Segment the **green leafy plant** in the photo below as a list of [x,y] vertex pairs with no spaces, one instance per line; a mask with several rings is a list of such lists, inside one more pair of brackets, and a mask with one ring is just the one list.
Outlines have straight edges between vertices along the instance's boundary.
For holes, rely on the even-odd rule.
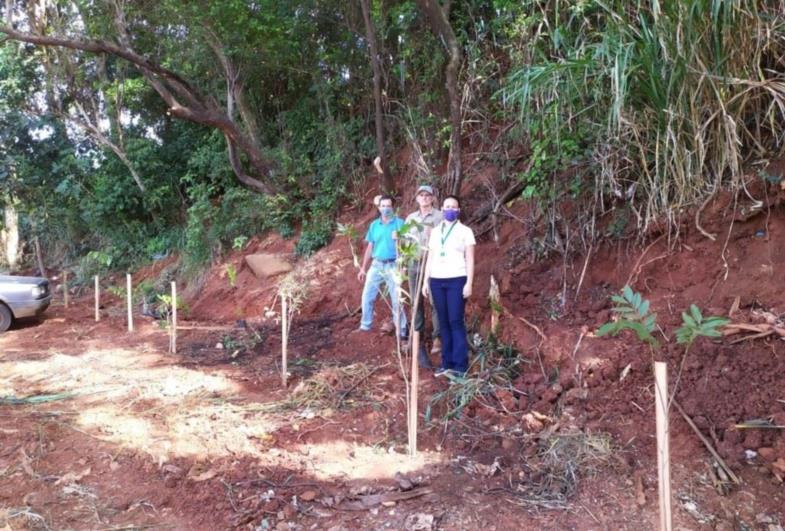
[[[640,293],[635,292],[628,286],[624,286],[620,295],[613,295],[611,298],[617,305],[612,309],[618,319],[604,324],[597,331],[597,336],[616,335],[625,330],[631,330],[635,332],[639,340],[649,345],[653,355],[660,345],[653,335],[657,328],[656,315],[650,311],[650,302],[642,297]],[[720,329],[730,321],[726,318],[717,316],[704,318],[696,304],[691,304],[688,312],[682,312],[682,325],[674,331],[677,343],[685,346],[675,383],[671,395],[671,402],[676,394],[685,363],[692,345],[698,337],[716,338],[722,335]]]
[[236,250],[242,250],[245,246],[249,239],[247,236],[242,235],[234,238],[232,244],[232,248]]
[[676,330],[676,336],[678,344],[684,344],[691,345],[697,337],[703,336],[704,337],[715,338],[723,336],[720,329],[728,323],[729,319],[717,316],[709,317],[704,319],[700,311],[696,305],[692,304],[688,313],[683,311],[682,315],[683,325]]
[[358,232],[354,225],[350,224],[344,224],[339,222],[337,225],[337,234],[342,237],[346,237],[349,243],[350,251],[352,255],[354,267],[359,269],[360,265],[359,258],[355,248],[355,243],[359,237]]
[[[156,294],[155,297],[156,302],[155,307],[155,313],[158,317],[158,323],[161,328],[165,328],[170,325],[172,317],[172,307],[173,307],[171,294]],[[189,307],[182,298],[178,297],[177,302],[177,311],[187,315],[191,309]]]
[[235,287],[236,283],[237,273],[236,267],[232,263],[226,264],[225,269],[229,283],[230,287]]
[[125,298],[126,294],[125,286],[108,286],[106,289],[107,292],[116,297],[121,298]]
[[642,298],[641,294],[633,292],[629,286],[624,286],[620,295],[612,295],[611,300],[617,305],[612,309],[618,316],[617,320],[606,323],[599,328],[596,335],[600,336],[610,335],[615,336],[624,330],[631,330],[635,332],[640,340],[654,347],[659,345],[653,334],[656,328],[656,313],[650,313],[650,302]]

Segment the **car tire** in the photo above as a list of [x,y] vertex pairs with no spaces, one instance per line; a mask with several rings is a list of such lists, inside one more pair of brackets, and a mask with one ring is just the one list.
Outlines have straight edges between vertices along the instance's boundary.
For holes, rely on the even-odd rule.
[[12,313],[8,307],[4,304],[0,302],[0,333],[4,332],[9,329],[12,323],[13,319]]

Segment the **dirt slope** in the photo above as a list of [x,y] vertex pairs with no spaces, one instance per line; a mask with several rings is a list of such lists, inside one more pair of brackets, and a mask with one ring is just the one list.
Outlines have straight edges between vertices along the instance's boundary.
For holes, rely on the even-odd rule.
[[[777,205],[745,220],[734,220],[733,202],[721,195],[702,212],[703,228],[717,235],[714,242],[687,225],[679,242],[655,236],[642,248],[628,243],[604,245],[565,264],[558,258],[532,263],[526,249],[533,235],[511,220],[502,227],[498,245],[484,235],[478,246],[478,279],[468,313],[482,333],[489,326],[490,308],[485,298],[491,273],[500,281],[503,308],[501,337],[524,354],[524,369],[510,390],[497,388],[468,405],[462,417],[447,424],[421,424],[420,457],[412,462],[405,457],[406,429],[402,382],[389,335],[355,333],[360,290],[346,239],[338,238],[308,261],[292,261],[307,272],[309,295],[291,330],[292,382],[283,390],[278,377],[280,338],[277,324],[263,313],[273,305],[278,278],[257,280],[242,262],[245,252],[292,253],[293,243],[271,236],[255,241],[185,289],[191,311],[180,334],[178,355],[166,354],[167,336],[154,322],[141,320],[135,333],[126,333],[121,301],[109,301],[102,321],[94,324],[89,293],[66,311],[58,302],[41,322],[26,323],[0,337],[0,396],[66,395],[45,404],[0,405],[0,527],[94,529],[164,525],[177,529],[652,529],[658,520],[651,353],[628,336],[606,340],[591,333],[610,317],[609,297],[628,282],[650,300],[664,334],[670,337],[691,302],[708,314],[727,315],[739,297],[734,322],[763,323],[785,312],[782,304],[785,214]],[[682,529],[776,529],[785,523],[785,436],[782,429],[737,430],[735,423],[768,417],[785,426],[785,347],[776,335],[732,344],[738,335],[713,341],[700,338],[684,363],[676,398],[743,482],[722,495],[708,453],[687,425],[674,413],[671,438],[675,521]],[[541,481],[547,455],[540,445],[561,434],[608,435],[609,450],[587,465],[564,510],[533,507],[526,487]],[[298,385],[316,376],[325,388],[337,390],[330,404],[312,404],[305,397],[319,395],[315,386],[297,395]],[[448,384],[422,373],[421,412]],[[668,345],[656,357],[668,362],[671,382],[675,382],[683,350]],[[370,208],[342,217],[362,228],[374,217]],[[363,495],[384,494],[412,497],[379,504]],[[234,287],[228,282],[226,262],[238,271]],[[241,319],[257,332],[253,336],[236,325]],[[290,409],[283,407],[293,396],[301,399]]]

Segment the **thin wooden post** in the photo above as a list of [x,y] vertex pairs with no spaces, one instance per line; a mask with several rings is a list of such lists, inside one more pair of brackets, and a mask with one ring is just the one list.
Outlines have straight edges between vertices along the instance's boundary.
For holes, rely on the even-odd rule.
[[134,328],[133,324],[132,301],[132,277],[130,273],[127,273],[127,311],[128,331],[133,332]]
[[170,353],[176,353],[177,343],[177,300],[176,281],[171,281],[171,296],[172,300],[171,315],[170,344]]
[[98,322],[100,321],[100,313],[99,309],[100,305],[100,292],[99,277],[97,274],[94,278],[95,303],[95,321]]
[[412,333],[412,351],[411,356],[412,360],[411,389],[411,394],[409,408],[409,427],[408,431],[409,457],[415,457],[417,453],[417,435],[418,413],[418,398],[419,376],[419,354],[420,332],[415,329]]
[[655,362],[654,366],[655,380],[655,397],[657,440],[657,454],[659,489],[660,531],[672,531],[670,474],[669,439],[668,401],[667,378],[667,364],[663,362]]
[[63,272],[63,287],[64,305],[65,309],[69,307],[69,301],[68,278],[68,273],[65,269]]
[[489,299],[491,308],[491,333],[498,336],[499,326],[499,320],[501,311],[500,292],[497,281],[492,274],[490,278]]
[[281,293],[281,312],[282,334],[282,371],[281,375],[283,388],[287,386],[287,364],[288,332],[288,306],[287,301],[288,297],[285,293]]

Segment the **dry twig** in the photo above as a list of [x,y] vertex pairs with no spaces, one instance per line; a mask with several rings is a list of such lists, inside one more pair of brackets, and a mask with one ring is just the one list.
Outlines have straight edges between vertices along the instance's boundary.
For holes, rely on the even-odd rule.
[[675,406],[684,419],[696,434],[710,453],[732,481],[736,484],[740,484],[740,480],[720,456],[709,441],[701,432],[674,397],[671,401]]

